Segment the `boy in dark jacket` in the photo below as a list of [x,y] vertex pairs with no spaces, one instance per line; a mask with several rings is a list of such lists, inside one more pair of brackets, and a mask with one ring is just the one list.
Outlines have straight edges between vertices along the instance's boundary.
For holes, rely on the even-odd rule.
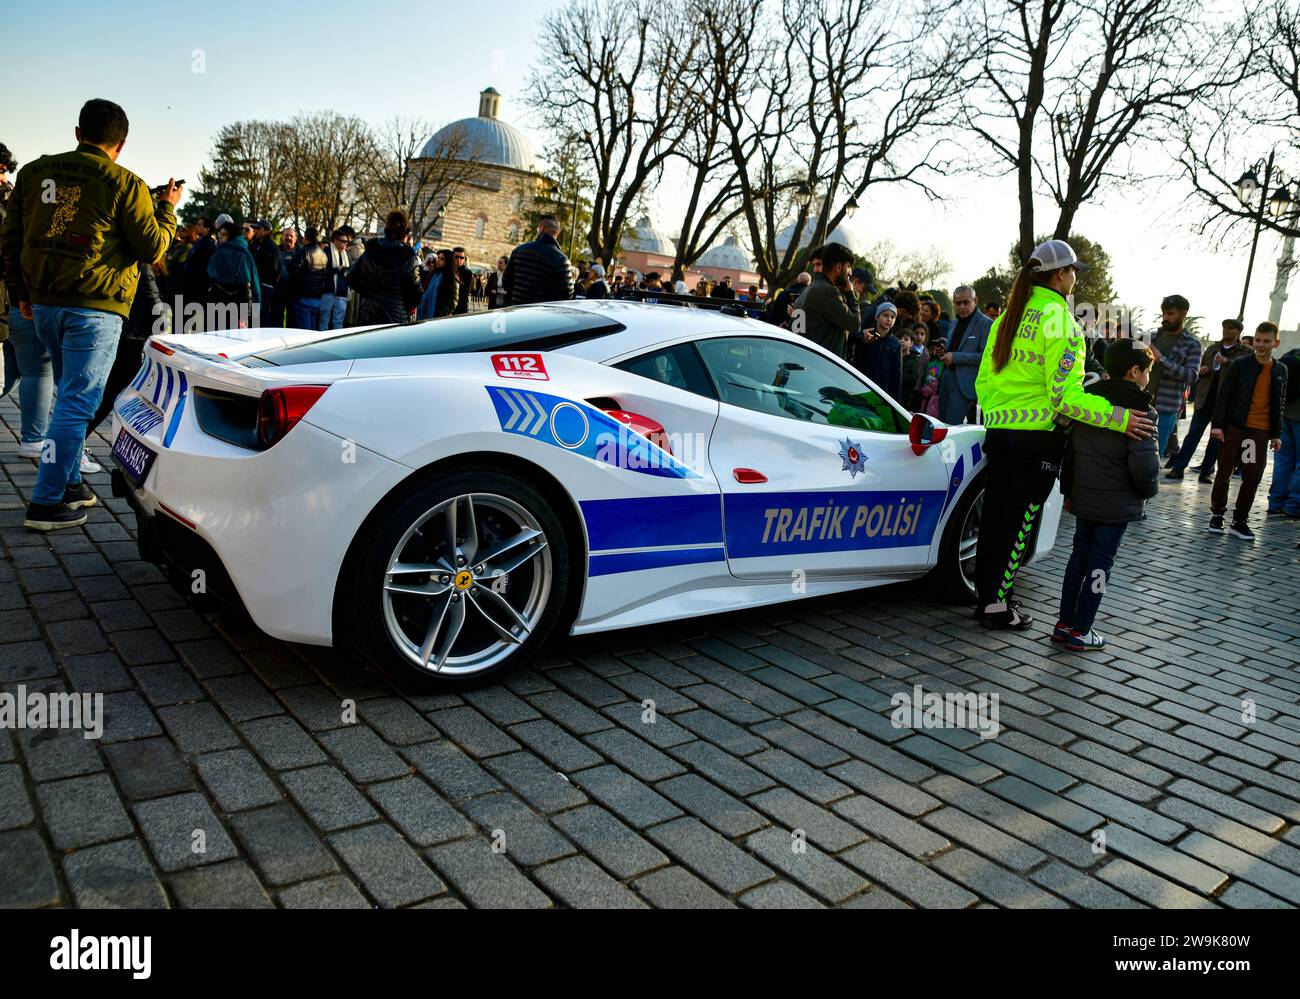
[[[1155,437],[1139,441],[1077,421],[1071,426],[1069,447],[1062,465],[1061,487],[1077,520],[1073,548],[1064,575],[1060,614],[1051,639],[1072,651],[1101,650],[1106,640],[1092,628],[1126,524],[1141,519],[1146,501],[1157,494],[1160,461]],[[1124,409],[1144,412],[1155,422],[1151,396],[1145,390],[1155,358],[1148,346],[1127,339],[1114,341],[1107,350],[1105,364],[1109,379],[1090,387],[1089,391]]]
[[1253,541],[1254,536],[1247,523],[1247,517],[1263,474],[1268,449],[1279,450],[1281,446],[1282,411],[1285,405],[1287,374],[1286,367],[1273,361],[1272,354],[1278,343],[1278,327],[1270,322],[1263,322],[1257,327],[1252,344],[1253,356],[1234,360],[1222,378],[1211,423],[1211,436],[1221,442],[1220,458],[1211,495],[1212,516],[1207,530],[1212,533],[1224,534],[1223,519],[1227,509],[1228,490],[1235,467],[1240,464],[1242,476],[1229,533],[1242,540]]

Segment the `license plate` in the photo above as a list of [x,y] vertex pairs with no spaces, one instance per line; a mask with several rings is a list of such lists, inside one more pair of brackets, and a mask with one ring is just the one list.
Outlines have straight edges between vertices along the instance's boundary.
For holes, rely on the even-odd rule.
[[119,434],[113,446],[111,454],[116,464],[137,487],[142,485],[156,457],[156,453],[132,437],[124,427],[119,430]]

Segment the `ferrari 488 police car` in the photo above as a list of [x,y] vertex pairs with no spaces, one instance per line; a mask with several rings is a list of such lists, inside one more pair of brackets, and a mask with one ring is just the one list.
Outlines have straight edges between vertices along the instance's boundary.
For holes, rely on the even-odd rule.
[[[578,634],[650,624],[932,575],[951,598],[970,597],[980,508],[982,427],[949,427],[899,408],[844,362],[794,333],[723,311],[624,301],[577,301],[506,309],[406,325],[330,332],[252,330],[150,338],[141,371],[114,404],[114,489],[136,509],[142,556],[171,568],[187,590],[206,590],[238,601],[265,633],[291,642],[352,645],[398,678],[437,688],[477,683],[529,657],[556,627]],[[1052,499],[1036,542],[1036,554],[1052,546],[1060,502]]]

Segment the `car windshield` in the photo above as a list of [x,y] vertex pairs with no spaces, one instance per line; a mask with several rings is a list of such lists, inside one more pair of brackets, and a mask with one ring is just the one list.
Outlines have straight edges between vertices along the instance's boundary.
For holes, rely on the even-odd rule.
[[581,310],[554,306],[540,307],[520,306],[343,334],[311,343],[268,350],[245,360],[245,364],[279,366],[342,360],[508,350],[550,350],[620,332],[626,327],[604,316]]

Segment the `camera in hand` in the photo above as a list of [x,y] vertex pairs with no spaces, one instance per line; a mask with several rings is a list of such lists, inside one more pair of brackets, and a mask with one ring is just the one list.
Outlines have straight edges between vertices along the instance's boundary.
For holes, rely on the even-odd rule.
[[[160,196],[166,192],[168,187],[167,182],[150,189],[151,194],[155,196]],[[179,179],[174,182],[174,185],[177,189],[183,187],[186,182],[185,179]]]

